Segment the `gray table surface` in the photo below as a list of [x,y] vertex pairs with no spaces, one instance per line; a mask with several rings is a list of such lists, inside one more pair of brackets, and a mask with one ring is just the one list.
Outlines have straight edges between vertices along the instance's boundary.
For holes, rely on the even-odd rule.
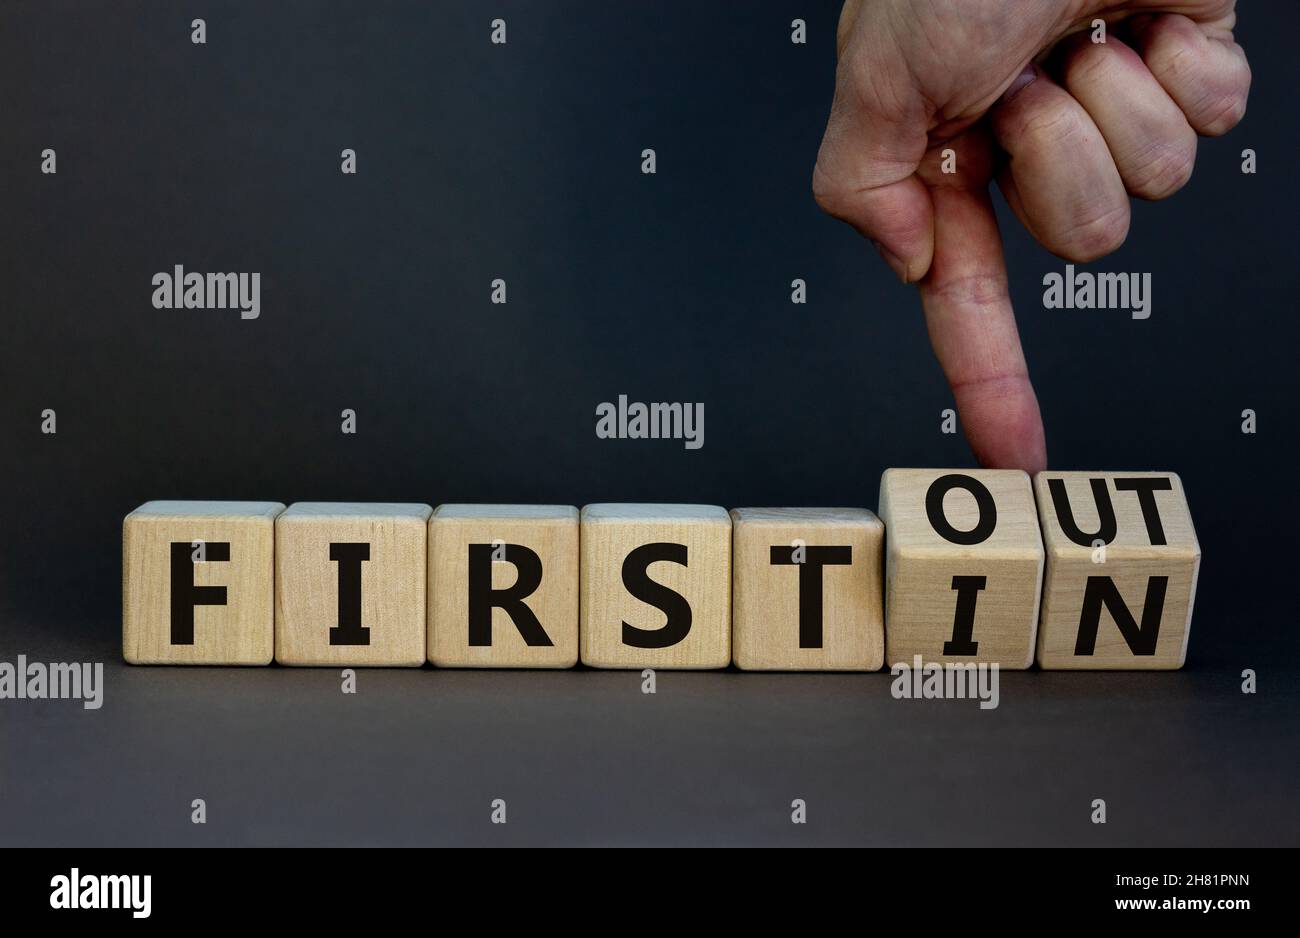
[[[659,672],[657,695],[642,695],[639,672],[359,670],[356,695],[341,694],[339,672],[333,669],[132,667],[121,663],[112,623],[47,625],[8,619],[0,660],[104,661],[104,705],[87,711],[76,701],[0,700],[0,845],[801,845],[1295,845],[1300,843],[1295,734],[1300,698],[1291,662],[1264,662],[1259,694],[1243,696],[1238,666],[1203,658],[1177,673],[1002,673],[999,708],[982,712],[974,701],[893,700],[890,675]],[[491,802],[506,800],[507,824],[491,824]],[[807,803],[807,824],[791,824],[791,801]],[[205,800],[207,824],[191,824],[191,802]],[[1107,824],[1089,820],[1096,797],[1106,800]]]

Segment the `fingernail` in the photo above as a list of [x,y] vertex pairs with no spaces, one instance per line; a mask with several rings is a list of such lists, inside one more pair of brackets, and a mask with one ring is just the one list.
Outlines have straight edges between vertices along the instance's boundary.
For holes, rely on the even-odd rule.
[[879,242],[873,242],[878,252],[888,265],[904,284],[909,282],[907,264],[890,251],[882,246]]
[[1002,96],[1003,103],[1009,101],[1022,90],[1037,79],[1041,73],[1038,67],[1031,61],[1014,80]]

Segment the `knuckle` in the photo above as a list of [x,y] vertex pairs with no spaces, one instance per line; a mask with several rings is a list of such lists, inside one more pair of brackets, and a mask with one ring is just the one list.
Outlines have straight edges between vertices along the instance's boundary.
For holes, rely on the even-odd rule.
[[1071,109],[1063,107],[1044,107],[1035,109],[1021,118],[1019,129],[1019,135],[1032,141],[1052,140],[1068,144],[1082,136],[1083,130],[1081,123]]
[[1155,58],[1156,70],[1165,81],[1178,85],[1182,85],[1195,78],[1204,68],[1204,58],[1194,42],[1176,42],[1166,44]]
[[1130,191],[1136,196],[1154,200],[1168,197],[1183,188],[1190,180],[1193,174],[1196,154],[1194,138],[1189,145],[1182,143],[1175,145],[1162,144],[1153,146],[1139,158],[1131,172]]
[[1126,240],[1129,228],[1130,218],[1127,202],[1096,215],[1084,218],[1064,231],[1059,241],[1064,247],[1063,255],[1069,260],[1084,263],[1098,259],[1118,249]]
[[839,217],[843,215],[847,196],[847,188],[839,177],[828,174],[819,162],[814,170],[812,185],[812,192],[815,202],[822,211],[834,217]]
[[1009,304],[1009,289],[1006,275],[988,275],[978,274],[956,276],[934,283],[931,287],[931,296],[963,308],[974,308],[985,309]]
[[1095,83],[1102,83],[1114,73],[1114,59],[1110,54],[1111,48],[1104,45],[1094,44],[1089,41],[1084,43],[1076,43],[1067,54],[1064,76],[1066,87],[1072,90]]
[[1246,93],[1234,91],[1218,94],[1207,100],[1201,108],[1200,129],[1202,133],[1211,136],[1216,136],[1226,133],[1238,124],[1246,113]]

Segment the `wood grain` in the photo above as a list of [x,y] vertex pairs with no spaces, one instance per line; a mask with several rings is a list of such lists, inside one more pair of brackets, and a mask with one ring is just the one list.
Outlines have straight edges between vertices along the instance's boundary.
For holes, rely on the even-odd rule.
[[[1019,470],[889,469],[882,475],[879,512],[886,528],[886,663],[912,665],[917,654],[926,663],[997,663],[1001,668],[1025,669],[1033,662],[1044,554],[1029,476]],[[969,545],[954,543],[940,534],[931,523],[926,507],[927,494],[935,481],[952,474],[971,477],[988,490],[997,516],[987,540]],[[974,654],[944,654],[944,645],[953,637],[958,595],[953,583],[955,576],[985,577],[985,586],[976,595],[972,638],[977,646]],[[974,532],[981,516],[975,496],[956,487],[942,497],[943,515],[955,531]]]
[[[1178,669],[1185,661],[1201,553],[1180,477],[1170,472],[1046,472],[1036,475],[1035,486],[1047,555],[1038,648],[1038,666],[1047,669]],[[1152,578],[1166,578],[1160,616],[1148,621],[1158,632],[1151,652],[1138,654],[1125,638],[1110,608],[1102,604],[1091,653],[1080,653],[1076,647],[1083,617],[1085,592],[1090,578],[1110,578],[1136,626],[1141,626]],[[1149,493],[1158,523],[1158,537],[1167,543],[1154,545],[1138,492],[1127,488],[1134,479],[1152,479],[1169,488]],[[1102,483],[1115,519],[1115,536],[1100,550],[1101,518],[1092,480]],[[1058,480],[1069,508],[1072,533],[1087,543],[1079,545],[1066,534],[1049,487],[1052,480]]]
[[[884,659],[883,572],[884,526],[873,512],[858,508],[740,508],[731,510],[733,536],[733,661],[744,670],[820,670],[867,671],[880,669]],[[804,545],[804,563],[808,562],[807,548],[847,548],[849,563],[822,565],[820,644],[801,648],[801,579],[800,567],[793,563],[773,564],[772,550],[788,551],[798,544]]]
[[[589,666],[605,668],[723,668],[730,663],[731,520],[726,510],[718,506],[658,504],[596,504],[586,506],[581,512],[581,660]],[[636,648],[623,643],[623,623],[642,630],[660,630],[668,620],[662,610],[631,595],[623,583],[624,561],[632,550],[652,542],[685,546],[687,565],[663,561],[650,564],[646,571],[650,579],[685,597],[691,612],[690,630],[682,640],[666,648]]]
[[[385,503],[299,503],[293,504],[276,519],[276,569],[275,656],[278,663],[290,665],[420,666],[426,660],[426,575],[427,523],[432,510],[427,504]],[[339,621],[339,564],[331,559],[331,543],[364,543],[369,545],[369,559],[361,564],[361,626],[368,630],[368,644],[331,644],[331,630]]]
[[[279,502],[194,501],[150,501],[126,516],[123,525],[123,656],[131,664],[267,665],[272,659],[274,639],[274,520],[285,508]],[[193,605],[193,644],[172,644],[172,590],[171,557],[173,544],[188,546],[193,586],[225,589],[225,604]],[[204,555],[220,553],[213,545],[228,544],[229,560],[206,559],[194,563],[196,541],[204,543]]]
[[[440,667],[568,668],[578,661],[579,607],[579,512],[574,506],[448,504],[439,506],[429,521],[428,660]],[[531,610],[551,645],[530,645],[506,609],[498,605],[491,609],[491,645],[471,645],[469,633],[469,544],[501,544],[504,559],[492,562],[491,589],[504,591],[518,583],[520,569],[511,561],[509,544],[528,549],[538,556],[542,574],[538,587],[521,601]]]

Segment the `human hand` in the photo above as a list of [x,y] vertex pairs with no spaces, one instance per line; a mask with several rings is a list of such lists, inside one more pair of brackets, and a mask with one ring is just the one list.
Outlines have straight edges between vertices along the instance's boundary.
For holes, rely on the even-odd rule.
[[[1242,119],[1251,75],[1243,50],[1233,41],[1234,0],[847,0],[839,19],[837,89],[812,180],[818,205],[871,239],[903,282],[918,282],[931,343],[952,388],[967,437],[981,465],[1036,470],[1046,467],[1045,433],[1011,309],[1000,237],[987,186],[994,177],[1018,219],[1043,246],[1071,262],[1093,261],[1121,246],[1131,220],[1128,198],[1164,199],[1188,181],[1195,160],[1196,134],[1221,135]],[[1105,44],[1091,42],[1092,22],[1099,17],[1108,23]],[[941,172],[942,150],[955,151],[956,173]]]

